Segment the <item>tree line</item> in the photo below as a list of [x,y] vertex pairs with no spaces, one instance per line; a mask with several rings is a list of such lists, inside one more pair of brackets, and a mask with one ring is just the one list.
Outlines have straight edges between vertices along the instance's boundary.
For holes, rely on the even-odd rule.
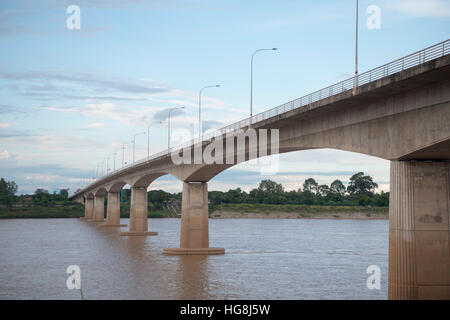
[[352,176],[347,187],[338,179],[334,180],[330,185],[323,184],[319,185],[315,179],[311,178],[304,181],[302,188],[290,191],[285,191],[283,185],[268,179],[261,181],[258,187],[247,193],[239,188],[230,190],[226,192],[215,191],[209,192],[209,197],[210,203],[215,205],[223,203],[250,203],[273,204],[294,204],[311,205],[374,206],[378,206],[382,207],[389,206],[389,193],[375,193],[375,189],[379,187],[370,176],[366,175],[362,172],[358,172]]
[[68,190],[62,189],[58,192],[51,194],[45,189],[36,189],[33,195],[16,195],[18,188],[17,184],[13,181],[7,181],[3,178],[0,178],[0,205],[6,205],[9,209],[13,205],[18,203],[22,204],[31,200],[33,205],[47,206],[52,203],[56,203],[63,204],[68,202]]
[[[338,179],[334,180],[330,185],[320,184],[313,178],[306,179],[301,187],[296,190],[285,191],[283,185],[269,179],[262,180],[257,187],[248,192],[244,191],[240,188],[232,189],[225,192],[219,191],[210,191],[208,196],[210,205],[247,203],[245,204],[290,204],[313,205],[350,206],[375,206],[384,207],[389,206],[389,192],[374,193],[378,186],[369,175],[365,175],[362,171],[351,176],[347,187]],[[9,207],[18,202],[22,202],[27,198],[32,201],[33,205],[47,206],[52,203],[64,204],[68,202],[68,192],[64,188],[57,193],[51,195],[46,189],[37,189],[33,195],[26,195],[16,196],[18,185],[13,181],[6,181],[1,177],[0,182],[0,203]],[[176,202],[181,202],[181,193],[171,193],[160,190],[153,190],[148,192],[148,202],[156,209],[162,209],[167,203]],[[121,199],[123,203],[128,203],[131,198],[131,189],[122,189]]]

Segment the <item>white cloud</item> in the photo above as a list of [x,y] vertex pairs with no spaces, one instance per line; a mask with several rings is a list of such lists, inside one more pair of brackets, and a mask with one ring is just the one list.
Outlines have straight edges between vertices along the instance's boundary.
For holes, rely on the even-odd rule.
[[107,126],[103,123],[99,122],[94,122],[96,123],[92,123],[86,126],[86,128],[103,128]]
[[0,122],[0,128],[2,128],[2,129],[10,127],[15,125],[15,123],[9,122]]
[[425,16],[446,17],[450,17],[450,1],[446,0],[391,0],[386,3],[386,7],[393,10],[417,16]]
[[50,181],[54,181],[59,177],[56,175],[52,175],[36,174],[32,174],[34,175],[26,176],[26,178],[24,179],[29,180],[40,181],[44,181],[48,182]]
[[0,153],[0,159],[9,159],[11,157],[9,152],[6,150],[4,150],[4,151]]

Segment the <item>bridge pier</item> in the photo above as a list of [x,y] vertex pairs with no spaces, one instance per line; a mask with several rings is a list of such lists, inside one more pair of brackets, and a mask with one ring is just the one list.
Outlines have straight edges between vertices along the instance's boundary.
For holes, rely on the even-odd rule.
[[389,240],[389,282],[388,295],[389,299],[450,299],[450,230],[449,226],[450,214],[450,162],[408,161],[391,161],[390,177]]
[[206,182],[199,183],[183,182],[182,203],[182,212],[180,236],[180,248],[167,248],[163,250],[163,254],[180,255],[198,254],[205,255],[211,255],[224,254],[225,252],[224,248],[209,248],[209,241],[208,214],[208,190]]
[[94,203],[94,199],[90,199],[88,197],[85,201],[85,215],[80,219],[89,220],[93,218],[93,211]]
[[120,233],[121,236],[150,236],[157,235],[157,232],[148,232],[148,207],[147,192],[147,188],[143,187],[131,187],[131,198],[129,227],[129,231]]
[[107,212],[106,223],[100,225],[100,227],[125,227],[128,225],[124,224],[120,224],[120,193],[118,192],[109,192],[108,195],[107,208]]
[[95,222],[100,222],[104,221],[104,196],[94,196],[93,203],[93,217],[88,221]]

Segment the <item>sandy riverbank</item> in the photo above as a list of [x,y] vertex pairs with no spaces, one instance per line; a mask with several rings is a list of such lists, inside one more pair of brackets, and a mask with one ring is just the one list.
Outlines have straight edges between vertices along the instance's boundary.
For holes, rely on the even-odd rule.
[[356,212],[341,212],[331,213],[327,212],[323,213],[308,213],[286,212],[261,213],[255,212],[248,212],[244,213],[238,212],[221,210],[217,210],[210,215],[210,218],[219,219],[235,218],[245,219],[254,218],[261,219],[344,219],[367,220],[373,220],[388,219],[389,215],[386,213],[378,213]]

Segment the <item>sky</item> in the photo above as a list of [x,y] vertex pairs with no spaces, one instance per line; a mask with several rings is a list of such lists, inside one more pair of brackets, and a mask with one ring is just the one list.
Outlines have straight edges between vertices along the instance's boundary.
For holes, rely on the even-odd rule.
[[[203,130],[213,130],[247,117],[249,113],[250,87],[250,58],[255,49],[277,47],[279,51],[265,51],[255,56],[253,98],[254,113],[258,113],[351,77],[355,67],[355,0],[328,1],[266,0],[252,1],[220,0],[44,0],[40,1],[0,0],[0,177],[17,182],[20,193],[32,193],[38,188],[53,190],[67,188],[72,192],[90,182],[102,170],[118,168],[122,165],[122,148],[125,143],[123,162],[131,163],[133,155],[132,139],[136,133],[145,132],[150,124],[150,154],[156,153],[167,148],[167,115],[170,108],[184,106],[183,110],[171,113],[171,146],[178,144],[181,137],[198,134],[198,92],[203,86],[220,84],[219,88],[209,88],[203,91],[202,106]],[[437,43],[448,39],[450,27],[450,0],[359,0],[359,71],[363,72]],[[364,155],[336,150],[322,149],[281,154],[278,174],[262,176],[258,167],[243,163],[223,172],[210,181],[209,190],[226,190],[239,187],[244,190],[255,188],[262,179],[269,178],[283,184],[286,190],[299,189],[306,178],[313,177],[321,184],[340,179],[347,184],[352,174],[361,171],[372,176],[379,185],[379,190],[389,191],[389,161]],[[172,193],[181,191],[182,183],[172,176],[165,176],[153,182],[149,189],[162,189]],[[380,29],[369,29],[366,23],[370,16],[366,11],[372,4],[380,8]],[[66,24],[73,12],[66,9],[72,4],[80,8],[80,29],[69,29]],[[136,135],[136,160],[147,156],[147,134]]]

